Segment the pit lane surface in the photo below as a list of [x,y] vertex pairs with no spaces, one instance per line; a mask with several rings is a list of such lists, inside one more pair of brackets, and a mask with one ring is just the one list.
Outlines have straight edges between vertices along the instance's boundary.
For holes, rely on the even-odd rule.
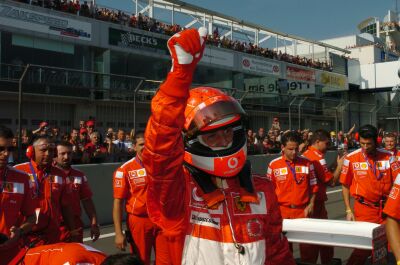
[[[84,235],[84,243],[88,245],[92,246],[108,254],[113,254],[121,252],[115,248],[114,243],[114,229],[112,224],[101,227],[101,238],[96,242],[92,243],[89,230],[85,228]],[[326,203],[329,219],[344,220],[345,216],[345,211],[342,198],[341,190],[340,186],[332,188],[328,188],[327,194],[328,196],[328,200]],[[343,248],[335,248],[335,258],[339,258],[342,259],[342,262],[346,261],[349,256],[351,252],[351,249]],[[296,243],[294,246],[294,254],[295,258],[299,258],[299,251]],[[128,247],[126,251],[130,251]]]

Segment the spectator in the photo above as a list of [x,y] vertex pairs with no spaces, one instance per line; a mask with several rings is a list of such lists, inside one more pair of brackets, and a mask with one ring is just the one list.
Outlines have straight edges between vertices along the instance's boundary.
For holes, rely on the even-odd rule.
[[86,128],[88,132],[89,137],[95,130],[95,121],[93,120],[88,120],[86,123]]
[[[84,144],[82,144],[79,138],[79,131],[77,128],[73,128],[70,135],[70,139],[69,142],[71,143],[72,147],[72,160],[73,164],[77,164],[81,163],[82,156],[84,148]],[[86,139],[86,134],[85,137]]]
[[48,123],[44,121],[39,124],[39,128],[38,129],[33,131],[32,133],[33,135],[42,136],[48,135],[49,133]]
[[85,145],[84,150],[83,159],[82,159],[84,163],[100,163],[105,162],[108,153],[108,149],[100,142],[100,134],[97,132],[92,132],[90,135],[90,142]]
[[262,144],[263,141],[265,137],[265,132],[264,128],[259,128],[259,129],[255,138],[255,144]]

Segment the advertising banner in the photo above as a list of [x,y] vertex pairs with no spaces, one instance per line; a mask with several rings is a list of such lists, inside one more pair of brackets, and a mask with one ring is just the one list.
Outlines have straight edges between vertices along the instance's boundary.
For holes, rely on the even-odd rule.
[[91,41],[92,27],[91,23],[84,22],[64,17],[55,16],[45,13],[41,13],[27,9],[4,4],[0,4],[0,25],[3,25],[47,34],[54,35],[87,41]]
[[168,52],[167,44],[167,40],[149,35],[146,35],[141,33],[130,31],[121,30],[112,28],[109,28],[109,44],[124,48],[136,49],[145,50],[162,54],[167,54]]
[[317,76],[317,83],[322,85],[322,92],[326,93],[327,92],[332,92],[343,91],[348,90],[348,80],[346,76],[332,73],[330,72],[320,72]]
[[300,82],[293,80],[280,80],[276,78],[270,77],[261,77],[259,78],[249,78],[244,80],[244,89],[249,92],[246,98],[253,97],[275,97],[280,94],[301,95],[310,95],[315,94],[315,85],[310,83]]
[[109,44],[112,45],[125,48],[145,50],[162,54],[168,54],[167,44],[167,40],[165,39],[143,34],[142,33],[132,32],[111,28],[109,28]]
[[307,69],[291,66],[286,66],[286,75],[287,79],[297,80],[299,81],[310,82],[315,83],[316,79],[316,75],[314,70]]
[[253,72],[265,74],[269,74],[277,76],[280,76],[281,73],[280,64],[276,63],[272,61],[257,59],[249,57],[243,56],[241,59],[241,68],[248,71]]
[[234,65],[234,54],[229,52],[218,50],[219,49],[207,48],[207,45],[204,51],[203,57],[200,62],[212,64],[229,67],[233,67]]

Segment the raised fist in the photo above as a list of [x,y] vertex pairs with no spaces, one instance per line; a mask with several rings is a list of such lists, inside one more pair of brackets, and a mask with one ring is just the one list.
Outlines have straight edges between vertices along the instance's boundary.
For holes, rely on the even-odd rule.
[[197,30],[195,29],[187,29],[175,34],[169,39],[167,44],[172,58],[172,65],[171,72],[182,71],[186,72],[187,71],[193,72],[198,62],[201,60],[203,53],[205,45],[205,41],[207,36],[207,28],[202,27]]

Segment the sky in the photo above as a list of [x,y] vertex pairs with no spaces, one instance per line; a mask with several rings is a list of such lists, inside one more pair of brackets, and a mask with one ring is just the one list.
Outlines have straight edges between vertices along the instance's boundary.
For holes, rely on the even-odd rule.
[[[264,26],[274,30],[298,36],[312,40],[319,40],[341,36],[356,34],[358,33],[357,26],[360,22],[369,17],[377,17],[383,20],[389,9],[395,10],[396,6],[396,0],[291,0],[184,0],[182,1],[243,20]],[[134,5],[132,0],[96,0],[96,3],[101,5],[134,12]],[[400,1],[397,2],[400,10]]]

